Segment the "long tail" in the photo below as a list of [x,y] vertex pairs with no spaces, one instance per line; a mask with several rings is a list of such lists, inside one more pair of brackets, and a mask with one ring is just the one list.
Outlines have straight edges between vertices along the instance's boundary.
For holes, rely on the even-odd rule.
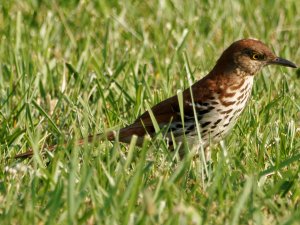
[[[134,135],[138,136],[138,139],[136,145],[141,146],[143,142],[143,137],[145,136],[146,132],[145,128],[144,128],[140,126],[135,126],[135,124],[128,126],[119,130],[118,132],[113,131],[107,132],[109,133],[103,134],[91,135],[86,138],[82,138],[76,142],[76,146],[81,146],[85,143],[88,142],[90,143],[95,141],[96,140],[102,141],[103,140],[107,140],[112,141],[117,140],[124,143],[130,143],[132,136]],[[15,155],[14,158],[16,159],[22,159],[31,158],[33,155],[33,151],[34,150],[30,149],[26,152]],[[49,152],[54,152],[58,146],[56,145],[51,145],[53,146],[45,147],[45,149]],[[61,146],[66,147],[69,143],[65,143]]]
[[[116,140],[115,139],[115,132],[111,131],[112,132],[109,132],[105,135],[101,134],[91,135],[86,138],[79,139],[76,143],[76,146],[81,146],[85,143],[87,142],[90,143],[96,140],[97,139],[100,141],[106,139],[110,141]],[[34,153],[32,149],[29,149],[29,150],[23,153],[18,154],[13,157],[16,159],[23,159],[30,158],[32,157]],[[45,147],[45,149],[49,152],[54,152],[58,146],[56,145],[51,145],[53,146]],[[61,146],[66,147],[68,143],[65,143]]]

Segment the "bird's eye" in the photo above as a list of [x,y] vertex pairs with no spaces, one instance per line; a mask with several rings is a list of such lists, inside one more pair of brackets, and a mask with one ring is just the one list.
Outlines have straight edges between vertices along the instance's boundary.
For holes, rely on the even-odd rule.
[[253,60],[265,60],[266,57],[264,53],[260,53],[255,51],[248,48],[246,48],[245,50],[244,48],[244,52],[243,50],[244,54],[245,54]]
[[260,55],[256,53],[253,53],[252,55],[252,59],[256,60],[260,59]]
[[263,54],[256,53],[252,53],[251,58],[254,60],[264,60],[265,59],[265,55]]

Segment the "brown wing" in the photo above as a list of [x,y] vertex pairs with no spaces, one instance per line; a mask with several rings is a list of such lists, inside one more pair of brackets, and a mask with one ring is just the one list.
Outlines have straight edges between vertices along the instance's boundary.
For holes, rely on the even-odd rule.
[[[179,104],[177,95],[169,98],[152,107],[151,110],[157,122],[161,128],[164,126],[168,126],[172,123],[173,124],[182,122],[182,117],[181,119]],[[156,133],[153,125],[152,120],[148,111],[146,111],[132,124],[124,128],[119,131],[119,140],[123,142],[130,142],[132,135],[137,135],[138,137],[142,137],[148,134],[152,136]],[[207,88],[210,86],[205,84],[211,81],[208,79],[202,79],[196,83],[192,86],[194,102],[198,104],[204,104],[211,96],[212,91]],[[183,92],[183,96],[184,102],[183,101],[184,113],[184,117],[194,121],[194,113],[193,109],[191,95],[191,91],[189,87]]]

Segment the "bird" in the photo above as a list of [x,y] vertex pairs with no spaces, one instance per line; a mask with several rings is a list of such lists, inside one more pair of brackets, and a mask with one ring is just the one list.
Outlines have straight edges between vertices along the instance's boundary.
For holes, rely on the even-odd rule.
[[[277,56],[273,52],[266,44],[256,39],[246,38],[234,42],[223,52],[213,68],[208,74],[183,91],[181,104],[177,94],[153,106],[150,110],[145,112],[140,116],[131,124],[117,131],[111,131],[105,134],[100,134],[79,140],[77,145],[81,145],[87,141],[91,142],[97,138],[113,141],[117,140],[124,143],[130,143],[133,136],[137,136],[137,145],[142,146],[145,136],[155,137],[157,133],[156,124],[162,132],[163,131],[168,142],[169,149],[174,150],[174,144],[181,144],[180,152],[183,152],[184,144],[184,140],[190,148],[196,149],[201,147],[206,148],[212,143],[216,143],[224,139],[237,122],[241,114],[246,107],[250,99],[255,76],[266,66],[271,65],[276,65],[294,68],[298,68],[295,63]],[[15,158],[27,158],[33,155],[33,150],[16,155]],[[55,150],[56,146],[52,146],[47,150],[51,151]],[[180,111],[180,103],[183,107]],[[200,139],[198,135],[200,130]]]

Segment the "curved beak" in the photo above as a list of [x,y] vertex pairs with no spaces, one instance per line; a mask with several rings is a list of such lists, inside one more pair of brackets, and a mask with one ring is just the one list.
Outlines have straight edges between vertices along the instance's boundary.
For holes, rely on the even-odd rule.
[[274,58],[273,60],[269,61],[269,64],[274,64],[283,66],[288,67],[297,68],[297,66],[292,62],[288,60],[278,57]]

